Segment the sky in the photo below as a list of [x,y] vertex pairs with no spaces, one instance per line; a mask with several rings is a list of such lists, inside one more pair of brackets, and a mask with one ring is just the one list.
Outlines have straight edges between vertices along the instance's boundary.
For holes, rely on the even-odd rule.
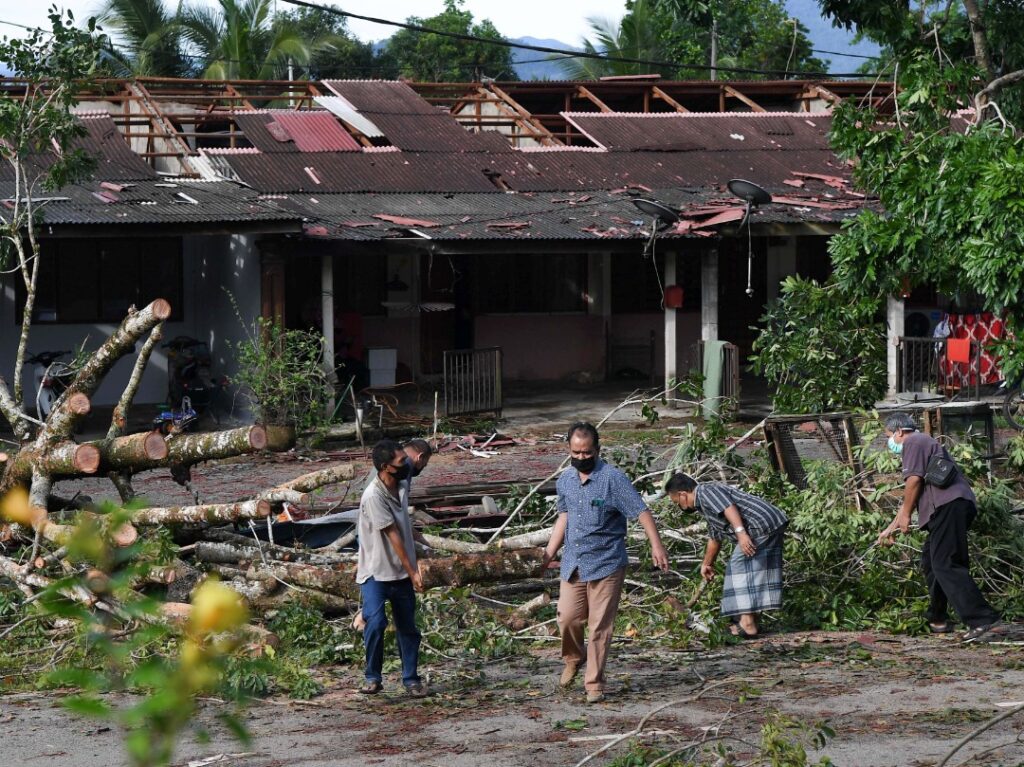
[[[593,16],[616,19],[624,14],[624,0],[465,0],[464,8],[472,13],[475,19],[490,19],[501,33],[510,38],[529,37],[558,40],[569,45],[577,45],[589,32],[588,18]],[[429,17],[443,10],[444,0],[378,0],[374,2],[350,2],[346,0],[313,0],[356,13],[403,22],[410,15]],[[789,11],[809,27],[815,47],[846,52],[849,48],[849,35],[832,29],[830,23],[820,18],[815,0],[785,0]],[[11,22],[27,25],[47,25],[46,11],[52,0],[0,0],[0,22]],[[393,34],[394,28],[357,20],[349,20],[349,28],[359,38],[368,41],[380,40]],[[57,0],[58,4],[74,13],[76,18],[88,18],[101,4],[101,0]],[[834,59],[833,71],[852,71],[860,61],[843,57]],[[0,35],[19,35],[17,28],[0,24]],[[295,8],[282,0],[275,0],[280,11]],[[874,45],[856,47],[858,53],[873,53]],[[204,5],[216,5],[215,0],[189,0]],[[167,5],[176,5],[176,0]]]

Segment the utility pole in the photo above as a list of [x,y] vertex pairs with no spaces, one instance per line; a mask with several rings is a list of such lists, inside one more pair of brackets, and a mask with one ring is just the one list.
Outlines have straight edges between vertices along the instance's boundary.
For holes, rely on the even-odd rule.
[[711,38],[710,71],[710,79],[713,81],[717,80],[718,39],[718,22],[716,17],[712,15]]

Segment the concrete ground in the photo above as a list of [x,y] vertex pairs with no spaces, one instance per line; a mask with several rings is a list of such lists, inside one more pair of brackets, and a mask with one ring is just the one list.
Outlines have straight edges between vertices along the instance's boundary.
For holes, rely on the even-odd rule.
[[[875,634],[782,634],[704,654],[656,650],[637,641],[618,640],[609,663],[611,693],[605,703],[587,707],[579,687],[567,693],[556,687],[560,663],[551,642],[526,658],[488,664],[449,661],[425,667],[434,694],[417,702],[395,691],[397,680],[390,678],[384,695],[367,700],[351,690],[357,681],[349,670],[325,669],[326,694],[307,702],[278,699],[254,701],[243,716],[254,742],[243,746],[219,729],[214,717],[227,707],[222,701],[204,700],[197,724],[212,729],[213,741],[199,745],[191,734],[180,741],[173,763],[181,767],[210,764],[252,767],[353,767],[370,764],[386,767],[521,767],[525,765],[572,765],[620,734],[629,732],[655,706],[678,699],[646,724],[656,739],[646,742],[663,747],[721,736],[741,763],[752,758],[762,722],[775,710],[809,725],[826,722],[837,735],[813,756],[827,755],[841,767],[922,767],[935,764],[961,738],[1004,709],[1000,704],[1024,699],[1024,667],[1018,647],[1004,644],[961,646],[951,637],[906,638]],[[118,731],[101,722],[71,716],[60,707],[60,695],[20,694],[0,697],[0,721],[6,724],[0,746],[0,764],[82,767],[127,765]],[[1024,744],[1016,739],[1024,726],[1024,714],[996,725],[968,745],[950,763],[988,767],[1024,764]],[[627,750],[628,741],[590,763],[605,766]],[[709,690],[697,700],[702,678]]]

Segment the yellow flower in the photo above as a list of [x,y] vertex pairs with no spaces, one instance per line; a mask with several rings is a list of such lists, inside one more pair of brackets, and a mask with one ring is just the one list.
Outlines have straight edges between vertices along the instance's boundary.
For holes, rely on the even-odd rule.
[[41,509],[33,508],[29,503],[28,491],[21,487],[15,487],[6,494],[0,501],[0,517],[7,521],[28,527],[32,527],[46,512]]
[[215,579],[208,579],[198,587],[193,596],[189,628],[192,635],[202,637],[216,633],[227,632],[242,625],[247,619],[247,610],[239,594]]

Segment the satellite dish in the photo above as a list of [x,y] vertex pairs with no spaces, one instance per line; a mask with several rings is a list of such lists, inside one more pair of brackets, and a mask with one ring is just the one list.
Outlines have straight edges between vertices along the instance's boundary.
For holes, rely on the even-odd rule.
[[633,204],[642,212],[653,217],[658,222],[659,226],[665,226],[670,225],[679,221],[679,216],[674,210],[660,202],[653,200],[639,198],[632,200]]
[[748,230],[748,283],[745,291],[748,297],[752,297],[754,292],[752,286],[752,262],[753,258],[749,218],[752,209],[760,205],[769,203],[772,199],[771,195],[762,187],[752,182],[742,179],[732,179],[726,183],[729,191],[737,197],[745,202],[744,216],[739,225],[740,230],[746,223]]
[[755,183],[741,179],[733,179],[727,182],[728,189],[737,197],[745,201],[749,206],[754,207],[771,202],[771,195],[764,189]]

